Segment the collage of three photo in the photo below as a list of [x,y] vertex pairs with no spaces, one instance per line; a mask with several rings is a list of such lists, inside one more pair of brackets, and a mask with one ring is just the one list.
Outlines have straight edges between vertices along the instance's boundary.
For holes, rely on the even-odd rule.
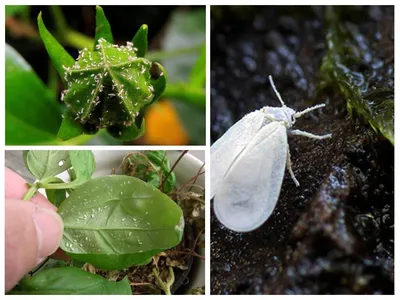
[[3,5],[5,26],[4,119],[5,129],[4,287],[6,295],[251,295],[394,294],[395,219],[394,172],[394,6],[152,6]]

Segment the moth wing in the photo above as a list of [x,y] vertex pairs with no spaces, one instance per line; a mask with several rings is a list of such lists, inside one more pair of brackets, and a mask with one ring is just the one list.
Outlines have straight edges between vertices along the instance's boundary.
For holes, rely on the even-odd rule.
[[214,210],[219,221],[229,229],[240,232],[245,232],[253,230],[262,225],[269,217],[272,213],[278,200],[285,170],[287,155],[287,132],[285,126],[277,122],[272,122],[263,127],[234,163],[220,185],[214,198]]
[[218,188],[221,184],[227,172],[235,160],[243,151],[260,130],[263,125],[264,119],[264,114],[260,111],[255,111],[246,115],[236,123],[220,138],[211,146],[211,199],[215,196]]

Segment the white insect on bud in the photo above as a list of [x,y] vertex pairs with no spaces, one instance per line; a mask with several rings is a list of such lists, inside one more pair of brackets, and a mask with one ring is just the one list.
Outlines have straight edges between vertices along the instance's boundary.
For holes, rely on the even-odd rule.
[[219,139],[211,147],[211,198],[214,198],[214,211],[220,222],[229,229],[239,232],[246,232],[254,230],[263,224],[271,215],[278,200],[286,166],[296,186],[300,185],[292,170],[287,134],[297,135],[319,140],[330,138],[332,134],[316,135],[304,131],[291,129],[297,119],[305,114],[325,106],[325,104],[316,105],[299,112],[293,110],[285,105],[270,76],[269,77],[270,84],[283,107],[271,107],[267,106],[246,115],[236,123]]
[[130,51],[132,51],[133,45],[133,43],[128,41],[127,44],[127,49]]
[[61,100],[63,103],[65,95],[67,94],[68,90],[63,90],[61,93]]

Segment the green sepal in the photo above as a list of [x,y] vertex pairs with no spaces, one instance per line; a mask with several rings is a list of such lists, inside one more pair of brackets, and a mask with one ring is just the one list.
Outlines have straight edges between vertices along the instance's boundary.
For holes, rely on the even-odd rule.
[[151,76],[150,81],[154,89],[154,96],[152,100],[149,104],[149,105],[154,102],[157,101],[164,91],[166,87],[168,76],[166,71],[162,65],[156,62],[153,62],[150,71]]
[[109,42],[109,43],[113,43],[114,41],[112,32],[111,27],[105,15],[103,10],[101,6],[96,6],[96,22],[95,41],[93,50],[94,49],[95,51],[99,39],[102,38]]
[[38,23],[39,33],[42,40],[45,46],[47,52],[50,57],[55,68],[65,84],[66,82],[64,76],[66,71],[65,68],[70,67],[76,62],[73,58],[62,46],[53,36],[47,29],[42,19],[42,13],[40,12],[38,16]]
[[108,133],[115,138],[116,138],[122,141],[130,141],[139,138],[144,134],[145,130],[145,121],[144,118],[139,126],[135,123],[128,127],[118,126],[111,126],[107,128]]
[[81,135],[85,133],[84,127],[80,123],[75,121],[71,115],[71,114],[67,113],[63,120],[57,135],[57,138],[61,140],[61,141],[65,141]]
[[132,40],[134,47],[138,48],[137,52],[137,56],[140,57],[145,57],[147,50],[148,44],[147,46],[148,26],[145,24],[143,24],[137,32]]

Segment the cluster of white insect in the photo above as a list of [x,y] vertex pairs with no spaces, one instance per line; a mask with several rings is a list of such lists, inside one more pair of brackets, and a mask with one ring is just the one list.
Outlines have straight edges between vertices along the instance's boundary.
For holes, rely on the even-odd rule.
[[[130,126],[138,115],[142,106],[150,102],[154,97],[154,88],[150,82],[150,72],[151,62],[144,58],[135,56],[138,50],[131,42],[127,42],[126,46],[113,45],[100,37],[96,46],[96,51],[90,51],[86,48],[80,51],[77,59],[74,65],[68,67],[64,66],[65,72],[64,78],[67,83],[67,89],[61,93],[61,101],[64,101],[74,114],[76,120],[83,124],[89,121],[100,128],[116,125]],[[111,113],[110,108],[118,109],[118,113]],[[102,104],[100,111],[95,108]],[[96,109],[97,113],[93,114]]]
[[286,166],[296,186],[300,185],[292,170],[289,148],[287,138],[288,134],[304,136],[309,138],[318,140],[330,138],[331,134],[319,136],[304,131],[291,129],[297,119],[307,113],[325,106],[325,104],[315,105],[298,113],[285,105],[270,76],[269,77],[271,85],[283,107],[271,107],[267,106],[248,114],[236,123],[218,140],[211,146],[211,198],[214,198],[214,211],[220,222],[229,229],[240,232],[252,231],[262,225],[271,215],[278,200]]

